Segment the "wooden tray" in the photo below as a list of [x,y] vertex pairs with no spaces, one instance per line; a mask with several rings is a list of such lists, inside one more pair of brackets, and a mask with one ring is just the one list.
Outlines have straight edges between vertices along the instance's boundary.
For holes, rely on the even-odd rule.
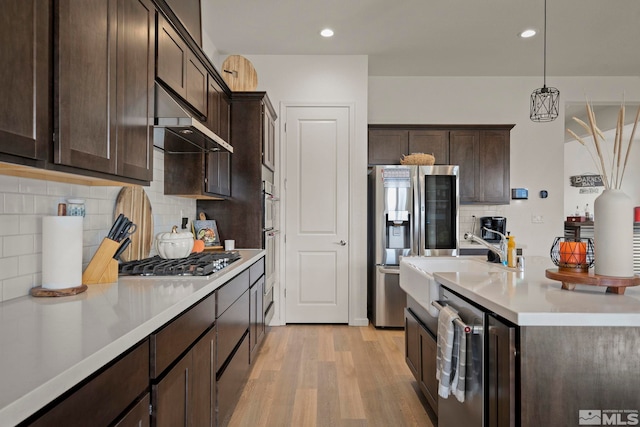
[[545,276],[550,279],[562,282],[562,289],[569,290],[574,290],[577,284],[596,286],[603,286],[607,287],[606,293],[624,294],[627,287],[636,286],[640,285],[640,275],[635,275],[632,277],[617,277],[597,275],[591,272],[564,271],[558,268],[546,269]]
[[56,297],[76,295],[85,291],[89,288],[84,284],[77,287],[66,288],[60,289],[46,289],[41,286],[31,288],[30,292],[32,296],[37,297]]

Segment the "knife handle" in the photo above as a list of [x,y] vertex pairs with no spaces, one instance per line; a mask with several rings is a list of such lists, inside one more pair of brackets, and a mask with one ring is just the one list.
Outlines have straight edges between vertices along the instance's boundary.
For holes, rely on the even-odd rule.
[[129,245],[131,242],[131,240],[128,236],[127,238],[123,240],[119,247],[116,251],[113,257],[113,259],[119,259],[119,258]]

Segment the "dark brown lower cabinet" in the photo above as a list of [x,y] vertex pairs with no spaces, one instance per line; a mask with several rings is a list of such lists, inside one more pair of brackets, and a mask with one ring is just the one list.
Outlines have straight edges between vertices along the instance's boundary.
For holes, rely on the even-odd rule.
[[[46,408],[42,414],[24,422],[20,426],[63,426],[68,427],[105,426],[120,422],[124,422],[123,426],[128,426],[128,413],[122,419],[120,415],[148,390],[149,346],[147,339],[115,362],[50,407]],[[146,418],[143,414],[138,416],[142,422],[149,419],[149,407],[147,403],[146,407]]]
[[488,396],[488,427],[511,427],[517,425],[516,416],[516,402],[518,398],[516,382],[517,375],[516,356],[516,327],[503,322],[492,315],[488,315],[488,355],[487,359],[488,367],[487,374]]
[[151,399],[148,392],[133,408],[123,416],[121,420],[116,423],[114,427],[149,427],[151,424],[151,419],[149,416],[149,406],[151,403]]
[[438,382],[436,379],[436,365],[437,345],[435,337],[423,327],[419,327],[420,349],[420,366],[419,385],[432,408],[437,412],[438,404]]
[[153,425],[159,427],[194,426],[210,426],[214,417],[215,399],[215,384],[213,374],[215,363],[215,326],[209,332],[196,343],[193,348],[178,361],[157,384],[152,385],[152,404],[154,409],[152,413]]
[[420,353],[419,323],[418,321],[411,311],[405,308],[405,354],[406,362],[411,371],[416,379],[419,379]]
[[[250,326],[250,299],[251,267],[218,290],[217,347],[217,426],[226,425],[246,382],[249,370]],[[238,296],[238,292],[243,292]]]
[[115,424],[115,427],[150,427],[150,413],[149,409],[150,405],[150,395],[148,392],[139,402],[126,413],[120,421]]
[[256,356],[257,352],[265,334],[264,304],[263,303],[265,280],[264,276],[263,276],[253,284],[250,290],[250,361],[253,361]]
[[438,401],[438,393],[437,395],[438,384],[435,377],[436,369],[436,339],[422,324],[409,308],[405,308],[405,348],[406,362],[417,381],[420,388],[433,410],[437,413]]
[[222,371],[218,373],[217,382],[217,386],[218,412],[217,416],[218,426],[226,426],[229,420],[235,406],[238,401],[243,388],[246,382],[249,370],[249,334],[246,332],[235,351]]

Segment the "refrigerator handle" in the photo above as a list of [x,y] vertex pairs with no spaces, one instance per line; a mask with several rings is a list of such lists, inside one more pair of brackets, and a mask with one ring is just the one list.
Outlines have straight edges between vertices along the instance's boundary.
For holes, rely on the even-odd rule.
[[413,201],[413,211],[412,232],[411,247],[413,255],[417,256],[421,255],[420,238],[421,205],[422,205],[420,186],[419,166],[414,166],[412,175]]
[[378,270],[380,273],[387,274],[392,274],[399,275],[400,273],[400,271],[398,267],[394,268],[386,268],[382,266],[378,265]]

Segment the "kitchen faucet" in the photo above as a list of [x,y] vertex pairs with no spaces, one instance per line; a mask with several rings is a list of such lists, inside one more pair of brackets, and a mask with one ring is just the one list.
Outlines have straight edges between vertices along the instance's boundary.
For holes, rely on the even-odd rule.
[[486,227],[481,227],[486,231],[494,233],[500,236],[500,247],[498,248],[488,242],[477,236],[469,232],[465,233],[464,238],[466,240],[470,240],[483,245],[493,252],[497,254],[502,264],[506,264],[507,259],[506,236],[500,232],[489,229]]

